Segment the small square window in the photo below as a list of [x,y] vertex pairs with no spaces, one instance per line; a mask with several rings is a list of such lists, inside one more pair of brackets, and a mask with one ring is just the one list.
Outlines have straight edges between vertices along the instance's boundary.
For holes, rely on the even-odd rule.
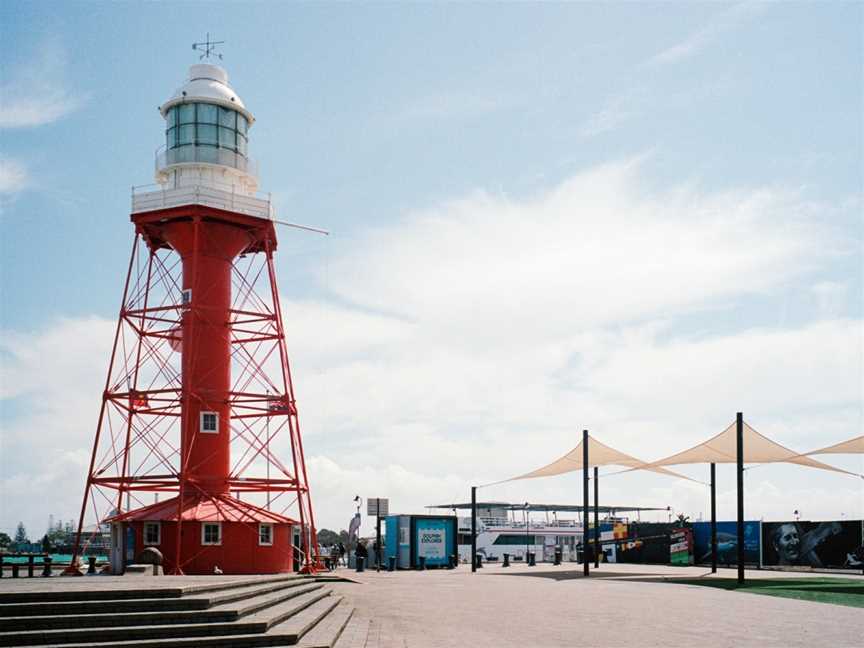
[[268,523],[259,524],[259,545],[264,546],[273,546],[273,525]]
[[192,289],[184,289],[181,293],[181,305],[186,306],[191,305],[192,295]]
[[143,545],[159,545],[161,540],[161,526],[159,522],[145,522],[143,528]]
[[202,523],[202,528],[201,545],[221,545],[221,523]]
[[218,427],[219,421],[219,417],[218,412],[202,411],[200,415],[200,432],[205,433],[218,433],[219,431]]

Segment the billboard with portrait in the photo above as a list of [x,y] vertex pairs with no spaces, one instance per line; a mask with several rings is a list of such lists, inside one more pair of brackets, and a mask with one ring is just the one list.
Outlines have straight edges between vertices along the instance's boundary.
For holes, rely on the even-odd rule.
[[[718,563],[722,565],[737,565],[737,523],[733,521],[717,521],[717,543]],[[711,527],[710,522],[696,522],[692,525],[694,536],[694,559],[696,564],[709,564],[711,560]],[[745,564],[758,565],[760,560],[760,521],[744,521],[744,556]]]
[[800,566],[818,568],[844,568],[860,570],[864,556],[862,545],[862,524],[861,520],[847,521],[816,522],[798,521],[762,522],[762,534],[763,566]]

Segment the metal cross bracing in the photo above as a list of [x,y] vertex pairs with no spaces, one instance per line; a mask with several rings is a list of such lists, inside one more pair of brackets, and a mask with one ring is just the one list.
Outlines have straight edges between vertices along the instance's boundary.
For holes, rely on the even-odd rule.
[[[100,410],[73,554],[77,557],[106,519],[153,503],[143,499],[146,493],[179,495],[177,517],[178,553],[184,495],[207,496],[219,510],[219,498],[201,490],[188,476],[194,467],[189,464],[190,452],[181,457],[181,422],[184,402],[201,398],[194,393],[184,393],[182,378],[183,317],[191,317],[192,327],[197,317],[195,301],[184,303],[181,256],[169,248],[152,246],[139,231],[134,242]],[[240,255],[233,263],[230,319],[225,328],[231,348],[230,435],[231,470],[228,479],[229,490],[238,499],[296,520],[303,530],[300,549],[304,571],[315,571],[319,566],[315,525],[274,267],[272,246],[266,242],[262,250]],[[276,450],[290,445],[291,460],[281,461]],[[182,574],[183,558],[178,555],[175,571]]]

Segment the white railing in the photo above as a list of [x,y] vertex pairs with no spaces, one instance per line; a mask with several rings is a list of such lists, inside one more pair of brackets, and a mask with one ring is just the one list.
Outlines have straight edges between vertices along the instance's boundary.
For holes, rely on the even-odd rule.
[[218,185],[214,182],[206,185],[195,185],[175,187],[153,184],[132,187],[132,214],[192,204],[203,205],[272,220],[275,214],[269,194],[250,194],[239,192],[231,185]]
[[158,175],[173,165],[184,164],[209,164],[227,166],[241,171],[257,178],[259,169],[258,162],[226,148],[219,148],[215,146],[193,145],[186,145],[166,150],[164,144],[155,154],[155,170]]

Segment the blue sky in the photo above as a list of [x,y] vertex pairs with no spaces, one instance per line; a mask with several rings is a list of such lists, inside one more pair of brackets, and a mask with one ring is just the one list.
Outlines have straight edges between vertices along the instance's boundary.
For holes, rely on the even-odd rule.
[[[261,189],[272,192],[280,217],[333,229],[330,240],[283,231],[278,269],[301,404],[325,524],[339,525],[353,493],[376,489],[410,511],[446,493],[463,498],[463,485],[523,472],[567,450],[576,431],[589,426],[608,444],[649,459],[680,449],[724,428],[737,409],[746,408],[755,427],[800,450],[850,438],[862,429],[862,95],[864,11],[860,3],[467,4],[9,3],[0,6],[0,203],[2,214],[3,443],[2,484],[7,494],[21,493],[21,505],[4,498],[0,529],[23,519],[38,529],[49,512],[70,517],[97,411],[111,322],[117,311],[132,234],[128,219],[130,186],[152,182],[153,151],[162,143],[162,121],[156,109],[183,81],[195,58],[190,45],[209,31],[221,41],[230,80],[256,117],[249,148],[261,165]],[[796,502],[841,498],[813,514],[861,516],[864,493],[855,481],[773,466],[754,484],[752,510],[768,517],[784,514],[787,490],[809,481]],[[621,501],[669,505],[697,514],[705,494],[652,476],[608,492]],[[502,491],[500,497],[570,499],[575,480]],[[28,504],[35,487],[73,492],[52,509]],[[29,448],[35,435],[51,442],[48,466]],[[489,460],[491,447],[527,449]],[[860,460],[839,458],[837,464],[863,470]]]

